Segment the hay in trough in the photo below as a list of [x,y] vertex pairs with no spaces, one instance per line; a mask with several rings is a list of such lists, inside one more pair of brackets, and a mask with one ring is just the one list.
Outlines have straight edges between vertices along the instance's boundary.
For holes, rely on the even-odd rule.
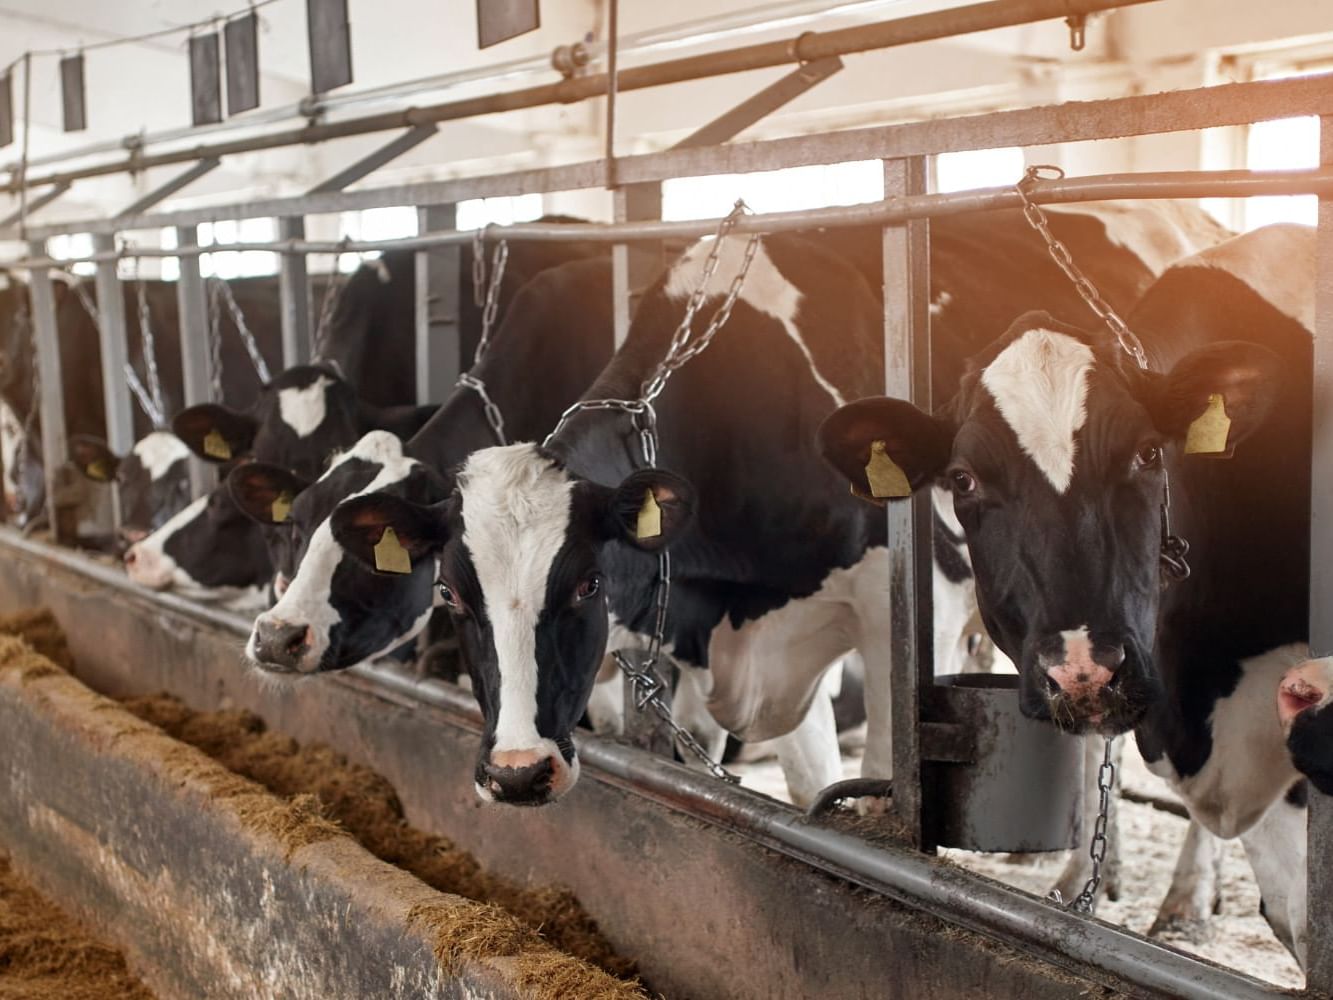
[[593,971],[578,961],[565,970],[563,951],[612,974],[597,988],[612,991],[591,996],[642,997],[638,988],[625,980],[633,974],[634,963],[617,955],[572,893],[557,888],[527,889],[484,871],[472,856],[447,840],[409,826],[394,788],[380,775],[321,744],[300,745],[284,735],[268,732],[262,719],[246,710],[195,712],[168,694],[126,700],[124,708],[281,797],[314,796],[324,817],[346,829],[374,855],[413,874],[433,888],[486,905],[464,909],[446,905],[419,907],[412,917],[430,928],[437,940],[437,955],[447,965],[464,956],[521,955],[530,971],[542,965],[561,977],[571,976],[575,967],[587,978]]
[[6,856],[0,853],[0,1000],[152,1000],[153,994],[129,971],[122,953],[97,940],[18,877]]
[[[9,615],[0,615],[0,635],[20,637],[38,654],[48,659],[55,665],[66,671],[73,671],[73,661],[64,631],[50,610],[45,608],[23,609]],[[10,662],[6,656],[1,662]]]

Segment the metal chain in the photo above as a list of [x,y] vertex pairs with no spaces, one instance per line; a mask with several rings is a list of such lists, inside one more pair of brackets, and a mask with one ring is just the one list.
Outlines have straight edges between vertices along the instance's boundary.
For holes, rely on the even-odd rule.
[[1023,213],[1026,220],[1044,239],[1053,260],[1074,285],[1076,290],[1090,308],[1106,325],[1116,337],[1121,347],[1136,363],[1140,369],[1147,370],[1149,366],[1142,344],[1123,320],[1103,298],[1097,288],[1076,265],[1067,247],[1050,230],[1048,217],[1041,207],[1029,199],[1029,190],[1040,180],[1059,180],[1065,177],[1063,169],[1052,165],[1035,165],[1029,167],[1015,188],[1023,204]]
[[[165,427],[165,413],[156,405],[149,392],[143,385],[137,373],[130,363],[126,361],[123,368],[127,386],[144,413],[155,428]],[[91,321],[100,339],[101,335],[100,315],[82,280],[76,280],[72,285],[75,294]],[[141,314],[140,323],[144,323]]]
[[223,398],[223,377],[221,343],[221,312],[219,299],[220,291],[216,283],[209,285],[210,296],[208,333],[209,337],[210,367],[209,375],[212,402],[220,402]]
[[[1093,915],[1097,893],[1102,880],[1102,870],[1109,844],[1108,837],[1109,812],[1115,780],[1115,766],[1112,758],[1113,738],[1106,738],[1103,759],[1098,772],[1099,810],[1094,826],[1089,852],[1092,863],[1092,871],[1079,894],[1067,904],[1067,909],[1085,915]],[[1064,903],[1057,889],[1051,893],[1051,898],[1058,904]]]
[[[312,359],[317,361],[324,359],[328,333],[337,303],[341,297],[342,290],[347,280],[347,275],[339,269],[339,258],[346,249],[337,249],[334,255],[334,265],[322,300],[320,312],[313,340],[312,351]],[[345,248],[351,241],[345,237],[340,243],[340,248]]]
[[[676,370],[705,350],[730,316],[756,253],[760,235],[750,236],[741,264],[724,298],[702,334],[692,340],[693,322],[707,296],[709,285],[716,272],[724,240],[748,208],[740,199],[720,225],[698,281],[664,356],[648,380],[642,384],[640,399],[582,399],[566,409],[542,445],[547,447],[575,414],[583,411],[614,410],[628,414],[638,435],[645,468],[656,465],[659,444],[656,413],[653,403]],[[678,744],[698,759],[713,776],[735,784],[740,780],[713,759],[695,737],[675,721],[668,705],[660,698],[667,685],[656,669],[664,647],[671,586],[670,556],[664,549],[658,553],[658,572],[655,584],[655,620],[646,657],[638,667],[624,651],[615,651],[612,656],[635,690],[638,711],[650,707],[669,728]]]
[[268,384],[272,377],[266,362],[259,350],[256,340],[235,298],[229,283],[214,275],[210,280],[214,290],[213,301],[215,309],[219,301],[225,304],[257,376],[263,384]]
[[141,275],[139,262],[137,257],[134,262],[136,282],[136,293],[141,343],[153,409],[149,414],[155,428],[159,428],[165,425],[165,403],[156,356],[155,337],[145,283]]
[[[489,285],[486,281],[482,229],[474,230],[473,261],[473,285],[474,299],[481,310],[481,332],[474,354],[472,368],[458,377],[456,385],[472,390],[481,400],[485,417],[500,446],[508,444],[502,412],[491,398],[484,382],[475,372],[488,351],[499,304],[499,293],[509,254],[508,241],[500,240],[493,253]],[[485,285],[484,297],[481,289]]]
[[[1073,284],[1077,292],[1089,307],[1113,333],[1123,351],[1131,357],[1142,371],[1150,370],[1147,357],[1141,342],[1115,310],[1105,301],[1096,287],[1075,263],[1067,246],[1051,232],[1047,215],[1038,205],[1030,200],[1029,192],[1039,180],[1061,180],[1065,175],[1061,167],[1050,165],[1034,165],[1028,167],[1015,189],[1023,205],[1023,214],[1028,224],[1042,236],[1052,259]],[[1188,578],[1191,570],[1186,557],[1190,548],[1188,541],[1172,532],[1170,521],[1170,491],[1168,470],[1162,465],[1163,499],[1160,506],[1161,547],[1159,560],[1163,587]]]

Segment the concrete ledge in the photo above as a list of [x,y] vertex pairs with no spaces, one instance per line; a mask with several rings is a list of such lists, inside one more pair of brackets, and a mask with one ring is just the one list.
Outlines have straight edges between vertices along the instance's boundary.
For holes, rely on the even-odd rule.
[[26,878],[125,950],[132,966],[162,998],[419,998],[597,996],[639,996],[638,991],[550,948],[515,919],[488,906],[441,893],[374,857],[302,799],[281,800],[86,688],[14,639],[0,636],[0,840]]

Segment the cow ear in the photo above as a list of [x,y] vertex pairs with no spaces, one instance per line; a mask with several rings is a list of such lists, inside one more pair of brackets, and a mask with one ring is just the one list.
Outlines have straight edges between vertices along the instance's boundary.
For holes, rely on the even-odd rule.
[[233,500],[238,508],[250,518],[263,526],[281,526],[289,524],[291,507],[296,497],[309,485],[308,481],[279,466],[263,463],[245,463],[235,467],[227,477],[227,484]]
[[416,504],[390,494],[372,493],[346,500],[336,508],[331,518],[331,528],[334,538],[343,549],[368,568],[385,574],[404,574],[410,572],[414,564],[440,550],[448,540],[444,502],[429,506]]
[[70,460],[85,477],[95,482],[109,482],[115,479],[121,459],[99,438],[86,435],[75,435],[69,439],[69,452]]
[[211,462],[222,463],[236,459],[249,452],[258,429],[258,423],[250,416],[218,404],[208,403],[189,407],[179,413],[172,421],[172,430],[197,456]]
[[645,551],[655,552],[665,548],[677,540],[692,521],[695,508],[695,494],[693,486],[685,479],[661,469],[650,468],[634,472],[610,493],[607,506],[609,537],[626,543]]
[[886,397],[871,397],[842,406],[824,420],[817,433],[818,445],[826,460],[849,480],[853,495],[878,503],[908,496],[942,474],[950,458],[955,431],[951,424],[924,412],[911,403]]
[[1186,454],[1230,457],[1238,444],[1262,425],[1274,404],[1281,388],[1282,360],[1274,353],[1255,344],[1233,341],[1213,344],[1185,355],[1168,374],[1151,380],[1147,405],[1157,430],[1169,438],[1184,441]]

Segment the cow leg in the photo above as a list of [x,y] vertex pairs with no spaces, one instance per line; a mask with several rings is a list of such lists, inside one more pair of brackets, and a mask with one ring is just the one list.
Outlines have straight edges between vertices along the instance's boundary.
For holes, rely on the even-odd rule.
[[[1084,813],[1082,827],[1084,834],[1082,842],[1072,853],[1053,889],[1066,903],[1078,896],[1092,873],[1092,862],[1090,854],[1091,840],[1100,807],[1098,780],[1104,749],[1103,739],[1097,737],[1085,737],[1084,742]],[[1114,901],[1120,896],[1120,864],[1118,814],[1118,794],[1112,794],[1108,811],[1106,830],[1108,842],[1099,893]],[[1118,772],[1123,745],[1122,740],[1117,739],[1113,745],[1112,758]],[[1021,860],[1023,856],[1017,854],[1014,860]]]
[[800,808],[808,807],[820,790],[842,779],[841,758],[831,695],[828,680],[831,670],[820,683],[805,717],[795,730],[771,741],[776,750],[792,802]]
[[1210,934],[1209,919],[1218,904],[1220,867],[1222,854],[1220,841],[1196,821],[1191,820],[1173,875],[1171,886],[1148,933],[1151,938],[1166,933],[1197,943],[1207,940]]
[[1294,805],[1285,797],[1272,806],[1262,819],[1240,837],[1261,893],[1261,912],[1278,938],[1304,968],[1307,960],[1307,938],[1306,905],[1307,901],[1306,860],[1307,811],[1304,805]]
[[[673,719],[700,743],[713,761],[719,762],[726,748],[727,732],[713,717],[707,707],[710,679],[706,669],[681,664],[672,705]],[[677,748],[682,759],[688,766],[702,768],[703,764],[694,754],[679,744]]]

